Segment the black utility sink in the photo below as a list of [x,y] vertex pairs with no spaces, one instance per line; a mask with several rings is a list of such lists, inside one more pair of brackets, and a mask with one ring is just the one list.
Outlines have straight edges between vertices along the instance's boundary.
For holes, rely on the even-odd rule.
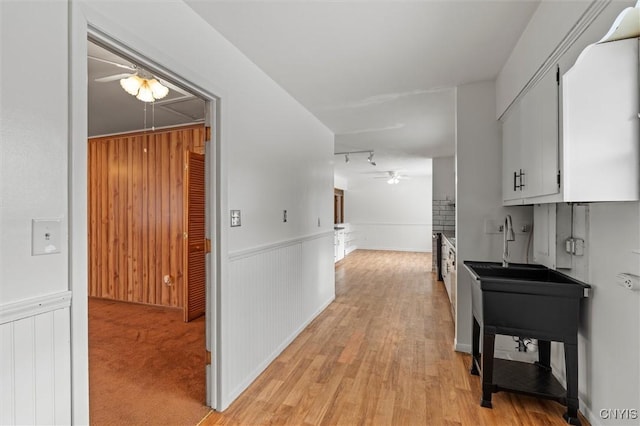
[[[570,424],[580,424],[577,414],[578,406],[578,368],[577,339],[581,299],[587,297],[590,286],[559,272],[540,265],[514,264],[504,268],[501,263],[465,261],[464,264],[472,279],[473,339],[472,343],[473,361],[471,374],[482,374],[483,393],[481,403],[485,407],[492,407],[491,394],[500,391],[518,392],[555,400],[567,406],[567,413],[563,416]],[[534,364],[501,360],[493,360],[495,338],[497,334],[526,337],[538,339],[539,361]],[[566,391],[551,374],[550,359],[550,341],[564,342],[567,385]],[[482,356],[479,348],[482,334]]]

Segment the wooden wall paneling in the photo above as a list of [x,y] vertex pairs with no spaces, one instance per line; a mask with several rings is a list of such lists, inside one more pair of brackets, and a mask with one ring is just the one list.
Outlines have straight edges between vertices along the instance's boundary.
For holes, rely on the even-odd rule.
[[171,306],[184,306],[183,301],[183,242],[184,238],[183,221],[183,181],[184,173],[183,154],[184,150],[183,137],[183,131],[180,132],[170,133],[170,163],[171,167],[170,186],[170,218],[169,223],[171,236],[170,257],[170,269],[175,276],[175,284],[171,289]]
[[109,273],[109,230],[111,226],[109,220],[109,194],[108,185],[110,172],[109,169],[109,160],[106,141],[100,141],[98,146],[97,159],[99,176],[97,180],[98,184],[97,188],[99,200],[96,204],[99,211],[92,214],[99,215],[101,222],[100,227],[97,231],[100,237],[96,236],[100,250],[95,253],[92,257],[96,257],[100,269],[100,273],[97,278],[101,281],[95,284],[101,296],[103,292],[107,294],[111,281]]
[[141,252],[141,281],[140,298],[145,301],[149,301],[149,286],[145,284],[149,283],[149,253],[148,234],[149,224],[148,219],[149,215],[148,210],[149,205],[148,170],[148,137],[142,141],[141,148],[141,198],[141,214],[140,218],[141,222],[140,236]]
[[155,171],[154,175],[155,201],[155,214],[154,221],[150,224],[153,228],[154,238],[154,243],[152,247],[154,254],[154,262],[153,269],[156,275],[155,280],[152,285],[155,291],[153,297],[154,303],[160,305],[163,303],[162,298],[163,285],[162,264],[162,223],[163,219],[162,212],[162,159],[161,138],[154,137],[149,139],[154,144],[154,165]]
[[[89,139],[89,191],[89,296],[141,303],[178,307],[184,306],[185,296],[183,292],[184,258],[183,224],[184,210],[184,150],[204,148],[204,126],[199,125],[145,133],[136,133]],[[163,275],[172,275],[174,285],[168,286],[163,283]]]

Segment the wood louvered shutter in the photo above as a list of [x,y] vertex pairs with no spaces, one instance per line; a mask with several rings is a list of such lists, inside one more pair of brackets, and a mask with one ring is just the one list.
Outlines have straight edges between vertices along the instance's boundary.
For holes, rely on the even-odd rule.
[[184,184],[185,194],[184,198],[185,208],[185,222],[184,226],[185,234],[185,245],[184,256],[185,262],[184,293],[184,320],[188,322],[205,314],[206,286],[206,262],[207,244],[205,230],[205,155],[187,151],[185,155],[185,173]]

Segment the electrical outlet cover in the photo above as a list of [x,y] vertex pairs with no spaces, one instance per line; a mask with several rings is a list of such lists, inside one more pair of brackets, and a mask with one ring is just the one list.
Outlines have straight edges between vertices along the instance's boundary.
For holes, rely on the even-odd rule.
[[60,253],[61,249],[61,219],[32,219],[32,255],[34,256]]

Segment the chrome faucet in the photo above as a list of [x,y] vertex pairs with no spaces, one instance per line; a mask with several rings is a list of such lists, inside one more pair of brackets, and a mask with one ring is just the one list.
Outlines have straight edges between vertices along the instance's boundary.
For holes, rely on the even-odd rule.
[[509,241],[515,241],[515,236],[512,224],[512,219],[510,215],[507,215],[504,222],[503,231],[503,258],[502,267],[509,267],[508,259],[509,255],[508,244]]

